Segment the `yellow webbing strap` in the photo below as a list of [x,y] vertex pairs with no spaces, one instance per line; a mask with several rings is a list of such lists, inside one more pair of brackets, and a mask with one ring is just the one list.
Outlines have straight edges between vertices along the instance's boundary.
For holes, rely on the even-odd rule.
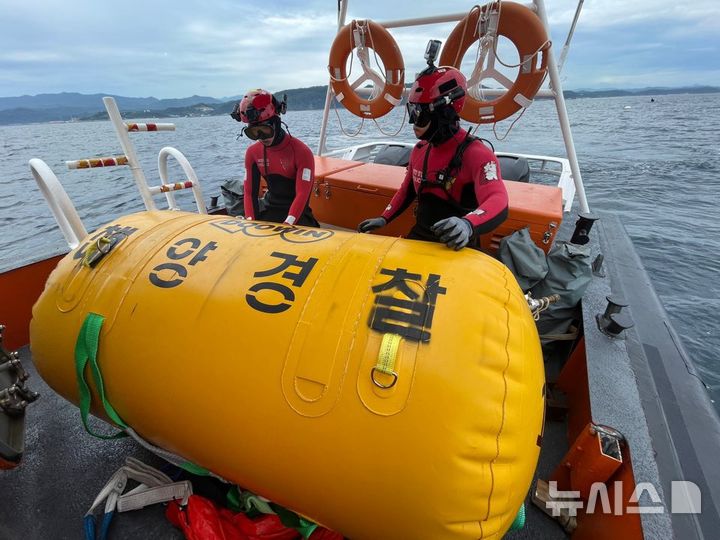
[[[402,340],[402,335],[388,333],[383,335],[376,365],[372,368],[371,376],[373,383],[380,388],[387,389],[395,385],[397,381],[398,376],[395,370],[395,364],[400,344]],[[378,372],[392,376],[392,382],[385,384],[378,381],[376,373]]]
[[395,334],[388,333],[383,335],[383,337],[378,356],[378,360],[375,368],[385,374],[393,374],[397,355],[402,336]]

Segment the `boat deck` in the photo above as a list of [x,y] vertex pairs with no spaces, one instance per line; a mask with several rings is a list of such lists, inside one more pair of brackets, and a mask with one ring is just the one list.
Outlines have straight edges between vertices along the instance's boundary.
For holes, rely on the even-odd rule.
[[[61,540],[82,538],[82,519],[97,494],[114,472],[122,465],[128,455],[160,468],[164,462],[130,439],[106,441],[94,438],[84,430],[76,407],[50,389],[37,373],[30,359],[30,350],[26,347],[20,350],[22,362],[31,376],[28,382],[32,389],[41,393],[41,399],[29,406],[26,415],[26,441],[23,461],[15,470],[1,472],[0,494],[0,540]],[[140,510],[116,515],[111,526],[110,538],[167,540],[182,539],[183,535],[166,520],[163,507],[157,505]],[[527,521],[524,529],[507,535],[508,539],[566,539],[561,527],[527,501],[526,506]],[[565,451],[565,423],[548,421],[537,474],[546,478]]]
[[[147,451],[132,440],[124,439],[109,441],[94,438],[85,431],[76,406],[58,395],[41,379],[31,361],[28,346],[20,350],[21,359],[30,376],[27,384],[42,396],[26,410],[26,434],[24,459],[16,469],[2,472],[0,487],[0,540],[58,540],[83,538],[83,517],[100,490],[116,470],[123,465],[126,456],[133,456],[151,465],[161,466],[163,461]],[[154,506],[139,511],[116,515],[112,523],[110,538],[157,539],[183,539],[184,535],[165,520],[162,506]]]

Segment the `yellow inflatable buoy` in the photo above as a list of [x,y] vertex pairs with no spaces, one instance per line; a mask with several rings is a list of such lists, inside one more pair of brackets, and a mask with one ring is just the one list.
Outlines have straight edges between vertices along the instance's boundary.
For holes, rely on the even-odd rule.
[[[73,357],[79,330],[90,313],[105,318],[99,336],[98,361],[104,380],[104,395],[124,422],[149,441],[355,540],[448,540],[501,538],[510,526],[528,490],[538,458],[544,406],[543,363],[535,325],[521,291],[511,273],[496,260],[470,249],[454,252],[439,244],[178,212],[145,212],[123,217],[98,231],[60,262],[33,310],[31,345],[38,371],[59,394],[78,403],[78,390]],[[95,388],[92,412],[103,415]]]

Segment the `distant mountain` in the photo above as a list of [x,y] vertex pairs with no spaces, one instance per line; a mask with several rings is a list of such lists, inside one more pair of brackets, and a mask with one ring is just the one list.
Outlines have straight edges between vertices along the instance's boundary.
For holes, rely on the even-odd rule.
[[283,90],[274,94],[277,98],[282,100],[284,93],[288,98],[288,108],[291,110],[311,110],[324,108],[328,85],[323,86],[315,86],[306,88]]
[[59,107],[51,110],[45,109],[32,109],[23,107],[6,110],[0,110],[0,125],[31,123],[37,123],[53,121],[67,121],[84,117],[88,114],[88,109],[72,107]]
[[223,102],[232,101],[236,102],[240,100],[245,96],[242,93],[241,95],[223,97],[219,100]]
[[565,99],[580,98],[612,97],[665,95],[676,94],[691,94],[720,93],[720,88],[711,86],[693,86],[691,87],[670,88],[664,87],[650,87],[638,89],[624,90],[619,89],[601,90],[578,90],[574,91],[568,90],[564,91]]
[[[120,107],[122,115],[124,119],[152,118],[169,118],[186,117],[215,116],[223,114],[230,114],[236,101],[230,101],[225,103],[203,103],[182,107],[173,107],[157,111],[137,110],[126,110]],[[91,115],[78,119],[84,121],[108,120],[108,113],[104,110]],[[0,125],[2,122],[2,112],[0,112]]]
[[[234,106],[243,96],[238,97],[225,102],[205,102],[183,106],[171,107],[161,110],[152,110],[150,115],[147,110],[140,110],[123,107],[118,100],[118,104],[124,118],[132,119],[152,117],[157,118],[212,116],[228,114],[233,110]],[[294,111],[301,110],[318,110],[324,107],[327,90],[327,86],[316,86],[302,89],[290,89],[277,92],[273,94],[281,101],[286,94],[289,109]],[[94,114],[85,116],[81,120],[106,120],[108,116],[104,109]],[[0,124],[3,124],[3,113],[8,111],[0,111]]]
[[[75,120],[96,120],[107,118],[101,98],[108,94],[97,94],[61,93],[59,94],[41,94],[34,96],[0,97],[0,125]],[[191,116],[207,116],[229,114],[235,104],[242,96],[220,99],[196,95],[191,97],[174,99],[141,98],[114,96],[124,117],[129,119],[142,118],[165,118]],[[586,98],[683,94],[720,93],[720,87],[704,86],[694,86],[679,88],[652,87],[628,90],[570,90],[563,92],[567,99]],[[328,86],[313,86],[313,87],[284,90],[274,93],[280,100],[285,93],[288,98],[288,107],[290,111],[323,109]]]
[[[59,94],[40,94],[33,96],[26,95],[17,97],[0,97],[0,111],[19,108],[34,109],[50,109],[71,107],[76,109],[89,111],[103,110],[102,97],[110,94],[103,94],[57,93]],[[219,103],[220,100],[210,97],[195,95],[187,98],[169,99],[158,99],[154,97],[126,97],[113,95],[121,109],[124,108],[158,110],[175,107],[189,106],[200,103]]]

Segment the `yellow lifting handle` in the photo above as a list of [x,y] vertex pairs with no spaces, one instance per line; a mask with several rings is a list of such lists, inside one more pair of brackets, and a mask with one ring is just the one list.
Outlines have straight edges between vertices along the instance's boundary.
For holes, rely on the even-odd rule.
[[[388,333],[384,334],[379,351],[377,363],[371,370],[371,378],[374,384],[380,388],[385,389],[391,388],[397,383],[398,375],[395,371],[395,364],[400,344],[402,340],[402,336]],[[384,384],[377,379],[377,372],[392,376],[392,381],[388,384]]]

